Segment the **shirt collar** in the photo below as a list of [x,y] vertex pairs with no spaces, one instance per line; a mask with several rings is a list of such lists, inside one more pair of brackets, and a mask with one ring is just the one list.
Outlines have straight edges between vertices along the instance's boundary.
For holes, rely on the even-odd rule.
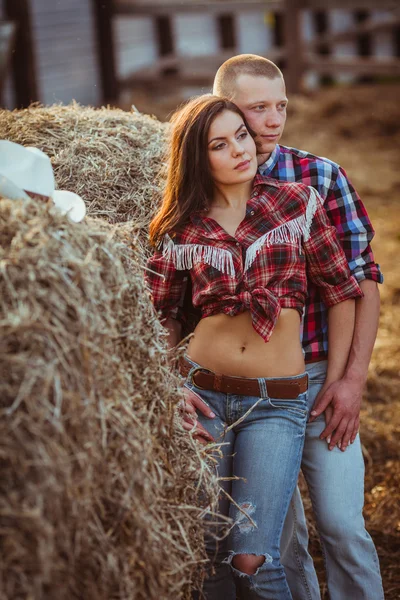
[[263,174],[257,173],[255,177],[253,185],[253,189],[258,186],[265,186],[265,185],[274,187],[279,188],[279,183],[277,180],[267,176]]
[[273,151],[267,161],[266,161],[261,165],[259,167],[259,173],[265,176],[268,176],[271,172],[272,170],[275,166],[278,160],[280,152],[280,147],[277,143]]

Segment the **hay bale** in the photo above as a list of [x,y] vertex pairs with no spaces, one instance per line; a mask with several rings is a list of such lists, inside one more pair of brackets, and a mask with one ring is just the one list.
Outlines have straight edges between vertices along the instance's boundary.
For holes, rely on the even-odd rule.
[[36,146],[51,158],[58,187],[77,193],[85,200],[89,216],[105,218],[110,223],[132,221],[147,234],[154,201],[159,192],[158,177],[163,161],[165,135],[168,126],[147,115],[115,109],[82,107],[75,102],[67,106],[56,105],[48,107],[34,105],[27,109],[14,111],[0,110],[0,139],[5,139],[27,146]]
[[118,227],[91,218],[78,225],[34,202],[14,202],[0,198],[0,457],[0,542],[1,546],[0,581],[2,599],[94,600],[171,599],[188,597],[190,586],[199,574],[199,566],[204,557],[200,511],[217,496],[216,483],[195,444],[178,424],[174,409],[178,396],[176,382],[166,362],[165,339],[144,286],[140,255],[121,241]]

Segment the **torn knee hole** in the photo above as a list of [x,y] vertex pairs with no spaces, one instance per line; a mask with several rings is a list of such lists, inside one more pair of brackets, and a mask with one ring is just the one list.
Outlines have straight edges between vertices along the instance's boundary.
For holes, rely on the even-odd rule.
[[265,563],[266,557],[262,555],[258,556],[253,554],[235,554],[232,560],[232,564],[237,570],[249,575],[255,574],[261,565]]

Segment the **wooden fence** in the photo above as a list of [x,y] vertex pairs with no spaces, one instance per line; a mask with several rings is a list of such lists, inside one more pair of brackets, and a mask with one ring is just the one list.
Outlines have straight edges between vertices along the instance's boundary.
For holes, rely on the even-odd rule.
[[[275,44],[268,52],[268,57],[284,68],[288,89],[293,92],[300,91],[305,73],[312,71],[323,77],[331,77],[341,73],[349,73],[359,76],[400,76],[400,42],[395,42],[395,55],[386,57],[372,57],[368,51],[368,35],[390,30],[395,40],[400,37],[400,8],[398,0],[380,0],[378,9],[385,9],[388,15],[380,21],[369,17],[369,11],[377,8],[374,0],[323,0],[275,0],[253,1],[233,0],[229,1],[187,0],[183,3],[160,0],[94,0],[98,7],[99,32],[104,31],[99,40],[103,51],[102,73],[103,93],[110,100],[116,100],[120,90],[146,84],[159,84],[209,86],[217,69],[225,59],[237,53],[235,37],[235,17],[243,10],[264,10],[267,18],[273,21],[275,30]],[[152,16],[157,35],[158,57],[152,66],[137,70],[123,78],[117,78],[115,44],[112,25],[113,17]],[[172,17],[183,13],[206,12],[216,17],[218,27],[220,52],[212,56],[186,57],[176,53],[171,24]],[[327,11],[340,8],[354,11],[358,22],[344,31],[330,32],[323,25]],[[305,40],[302,18],[304,11],[314,11],[316,23],[320,25],[318,34],[311,40]],[[359,48],[359,56],[337,56],[330,52],[338,43],[355,40]]]
[[[186,86],[210,89],[215,72],[224,60],[240,52],[253,51],[271,58],[282,68],[290,91],[299,91],[311,81],[400,75],[400,0],[336,0],[206,0],[71,0],[67,3],[56,3],[52,0],[0,0],[0,17],[13,23],[15,34],[15,49],[11,61],[12,86],[15,106],[25,106],[32,101],[68,101],[74,97],[84,103],[118,102],[122,93],[138,86],[153,87],[156,94],[165,89]],[[372,43],[378,38],[391,40],[389,52],[379,53]],[[202,56],[196,55],[199,45],[199,34],[197,30],[202,31],[201,48]],[[252,35],[262,42],[255,50]],[[7,64],[0,58],[0,68]]]

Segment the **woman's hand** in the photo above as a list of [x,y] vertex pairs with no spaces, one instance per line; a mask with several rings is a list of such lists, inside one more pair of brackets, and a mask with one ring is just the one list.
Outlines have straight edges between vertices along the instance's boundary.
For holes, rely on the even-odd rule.
[[183,427],[186,431],[190,431],[195,439],[204,445],[215,441],[211,434],[204,428],[204,426],[197,422],[197,410],[205,416],[211,419],[215,417],[215,415],[211,410],[196,393],[185,387],[183,389],[184,399],[179,402],[178,406],[182,412],[183,422]]

